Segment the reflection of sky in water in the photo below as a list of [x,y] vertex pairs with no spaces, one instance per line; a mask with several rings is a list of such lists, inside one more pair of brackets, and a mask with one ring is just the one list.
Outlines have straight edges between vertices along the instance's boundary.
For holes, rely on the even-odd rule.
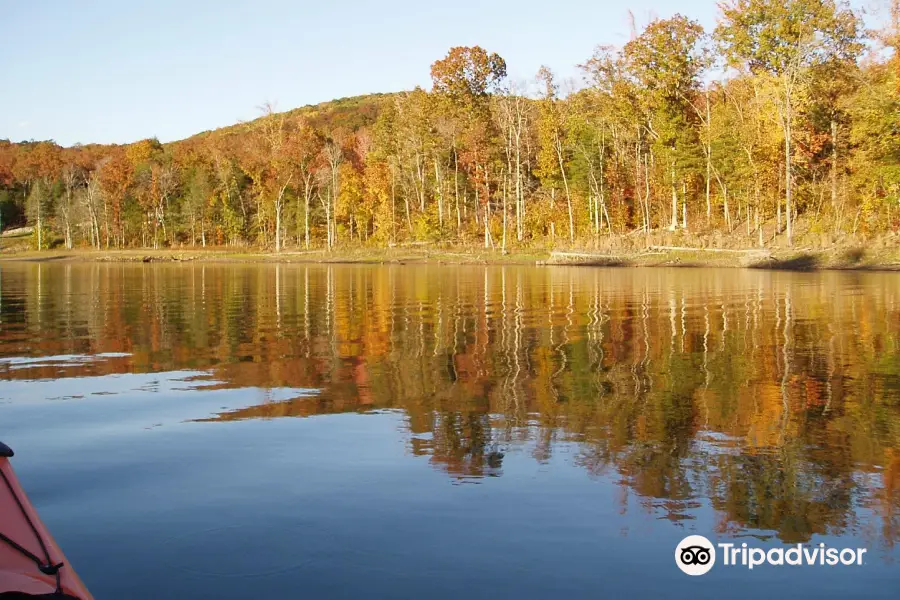
[[[39,445],[51,444],[58,434],[65,444],[65,438],[81,431],[87,438],[102,433],[104,422],[109,421],[110,431],[123,427],[155,427],[211,417],[250,406],[284,402],[313,395],[317,390],[282,388],[241,388],[237,390],[216,389],[222,384],[203,371],[177,371],[156,373],[130,373],[72,378],[5,381],[0,388],[0,403],[5,403],[11,424],[19,413],[43,412],[41,430],[31,433],[40,437],[35,443]],[[22,367],[55,365],[60,366],[85,365],[111,357],[107,355],[54,356],[45,361],[33,358],[5,360]],[[4,431],[6,438],[13,440],[16,436],[16,427]],[[91,396],[93,403],[83,402]]]
[[[196,422],[198,417],[263,399],[261,390],[183,390],[194,374],[176,373],[167,378],[115,377],[132,382],[112,396],[89,395],[78,401],[19,401],[4,409],[10,440],[21,450],[15,461],[25,486],[97,597],[203,597],[212,588],[220,598],[291,597],[300,588],[313,597],[517,597],[521,598],[629,596],[642,597],[715,597],[753,598],[790,589],[859,594],[844,572],[811,569],[791,572],[714,571],[699,585],[675,570],[671,555],[677,540],[689,533],[712,535],[708,528],[716,517],[708,502],[698,499],[691,508],[692,521],[659,521],[656,501],[630,494],[614,472],[588,478],[578,465],[579,443],[560,443],[549,461],[536,462],[527,443],[507,447],[501,478],[484,480],[481,485],[456,486],[425,460],[409,460],[403,413],[392,411],[295,419]],[[865,597],[891,597],[897,581],[895,566],[878,560],[865,568]],[[863,532],[834,538],[815,535],[813,542],[870,546],[872,541]],[[722,539],[739,542],[748,539],[735,531]],[[149,392],[147,381],[162,382]]]
[[12,369],[21,368],[27,368],[33,366],[66,366],[74,364],[83,364],[100,361],[107,358],[123,358],[130,355],[126,353],[100,353],[93,355],[66,355],[35,357],[10,357],[0,358],[0,365],[10,365]]

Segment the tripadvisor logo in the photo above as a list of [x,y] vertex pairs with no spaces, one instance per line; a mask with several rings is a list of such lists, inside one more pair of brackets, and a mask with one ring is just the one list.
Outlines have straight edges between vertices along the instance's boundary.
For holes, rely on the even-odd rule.
[[723,566],[742,566],[751,570],[762,565],[777,566],[839,566],[859,566],[863,564],[863,556],[867,552],[867,548],[830,548],[821,542],[818,546],[799,544],[787,547],[779,547],[768,549],[749,547],[746,542],[739,545],[732,543],[720,543],[715,545],[704,536],[692,535],[683,539],[675,549],[675,564],[685,573],[692,576],[705,575],[715,564],[719,555]]
[[704,575],[713,567],[716,561],[716,551],[714,546],[706,537],[698,535],[692,535],[683,539],[675,549],[675,560],[678,567],[685,573],[692,576]]

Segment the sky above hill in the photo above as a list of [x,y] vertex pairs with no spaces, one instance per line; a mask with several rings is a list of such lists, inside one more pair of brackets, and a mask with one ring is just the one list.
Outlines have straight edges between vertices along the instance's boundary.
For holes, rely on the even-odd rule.
[[0,97],[0,136],[14,141],[52,139],[63,145],[92,142],[123,143],[154,136],[165,142],[259,116],[258,106],[271,101],[280,110],[354,95],[430,87],[429,66],[452,46],[477,44],[506,58],[511,78],[531,81],[542,63],[564,77],[581,79],[576,65],[588,59],[596,45],[623,45],[630,37],[629,7],[639,29],[654,16],[669,17],[676,10],[699,21],[711,31],[718,13],[715,0],[631,0],[625,4],[606,0],[460,0],[441,2],[404,0],[317,2],[281,0],[217,1],[92,2],[0,0],[3,26],[0,66],[5,88]]

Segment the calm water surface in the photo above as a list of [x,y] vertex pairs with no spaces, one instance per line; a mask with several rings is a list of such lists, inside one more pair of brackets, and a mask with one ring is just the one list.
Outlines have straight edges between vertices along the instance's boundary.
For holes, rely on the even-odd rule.
[[[625,597],[760,598],[770,594],[823,597],[897,597],[900,581],[900,275],[850,273],[795,274],[730,270],[400,266],[5,264],[0,265],[0,438],[19,451],[13,463],[38,509],[97,598],[620,598]],[[862,567],[715,568],[706,577],[687,578],[673,564],[674,545],[692,532],[720,541],[771,546],[798,542],[869,548]]]

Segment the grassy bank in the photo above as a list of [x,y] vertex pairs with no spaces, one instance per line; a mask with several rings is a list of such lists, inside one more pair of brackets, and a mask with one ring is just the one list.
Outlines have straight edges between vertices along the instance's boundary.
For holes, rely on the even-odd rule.
[[536,264],[550,255],[545,252],[526,252],[506,253],[465,249],[430,250],[426,249],[390,248],[384,249],[370,248],[298,251],[287,250],[280,253],[250,249],[233,249],[212,248],[208,249],[158,249],[94,250],[0,251],[0,261],[57,262],[146,262],[277,263],[330,263],[375,264],[441,263],[454,264]]
[[375,249],[371,248],[340,249],[329,252],[324,250],[271,252],[249,249],[197,249],[59,250],[38,251],[5,249],[0,252],[0,261],[59,262],[143,262],[300,263],[407,264],[495,264],[624,266],[639,267],[705,267],[750,268],[804,271],[826,269],[877,270],[900,271],[900,247],[884,247],[876,249],[837,247],[822,249],[707,249],[684,247],[651,246],[637,251],[610,251],[598,252],[587,250],[550,251],[542,250],[503,252],[472,248],[434,248],[412,247]]

